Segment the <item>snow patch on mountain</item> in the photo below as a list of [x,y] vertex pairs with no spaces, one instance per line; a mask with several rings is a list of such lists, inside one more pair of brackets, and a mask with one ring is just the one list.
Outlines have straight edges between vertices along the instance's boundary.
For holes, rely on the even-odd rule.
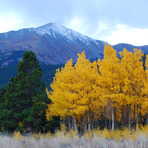
[[[80,41],[86,44],[87,45],[91,44],[90,43],[90,42],[94,42],[97,41],[93,39],[83,35],[79,33],[65,27],[58,25],[54,23],[51,23],[47,24],[43,26],[36,28],[33,29],[41,36],[47,34],[55,38],[58,38],[59,36],[60,35],[67,39],[70,42],[75,42],[73,41],[77,42]],[[96,43],[97,45],[97,42]]]

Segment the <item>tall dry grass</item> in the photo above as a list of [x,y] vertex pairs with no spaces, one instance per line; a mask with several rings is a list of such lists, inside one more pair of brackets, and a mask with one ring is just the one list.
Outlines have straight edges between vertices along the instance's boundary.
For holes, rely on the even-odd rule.
[[0,148],[148,148],[148,126],[144,126],[146,127],[137,128],[137,130],[130,130],[126,129],[122,131],[121,130],[117,130],[114,132],[105,129],[103,130],[97,130],[90,133],[87,133],[83,136],[79,137],[76,132],[73,131],[67,132],[65,130],[59,131],[54,135],[52,135],[49,133],[42,135],[44,134],[34,134],[27,136],[22,136],[19,132],[15,132],[13,136],[3,135],[0,136]]

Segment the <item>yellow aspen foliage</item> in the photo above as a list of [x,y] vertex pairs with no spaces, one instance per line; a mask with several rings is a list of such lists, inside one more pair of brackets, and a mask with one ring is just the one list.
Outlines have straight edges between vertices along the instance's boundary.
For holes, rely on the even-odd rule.
[[76,94],[71,94],[73,93],[74,77],[75,79],[74,73],[74,69],[72,61],[72,59],[65,64],[65,67],[60,70],[59,68],[56,73],[53,81],[51,85],[51,89],[54,90],[50,92],[46,89],[47,94],[50,99],[51,99],[52,103],[53,104],[49,105],[47,112],[47,118],[51,115],[61,115],[59,116],[71,115],[73,107],[72,108],[73,101],[76,96]]
[[84,52],[81,53],[83,54],[78,54],[78,58],[76,63],[75,66],[76,73],[77,85],[77,91],[78,97],[76,103],[77,101],[77,113],[81,113],[83,109],[83,111],[87,111],[92,110],[95,104],[94,102],[98,97],[99,96],[98,87],[96,87],[97,84],[96,79],[98,76],[99,75],[97,71],[97,63],[95,62],[91,63],[87,58],[86,60],[86,56]]
[[142,103],[143,113],[146,114],[147,114],[147,119],[148,117],[148,55],[146,55],[145,67],[146,67],[145,73],[144,86],[143,92],[144,96],[143,95],[144,101]]
[[[143,63],[142,59],[143,55],[141,52],[141,50],[134,49],[134,53],[130,52],[128,52],[125,48],[123,52],[123,53],[120,54],[121,58],[121,70],[123,77],[123,86],[122,86],[124,94],[127,96],[132,97],[134,100],[134,96],[137,98],[135,98],[136,100],[134,101],[138,101],[137,99],[142,96],[141,90],[143,87],[144,72]],[[129,100],[128,102],[128,99],[126,100],[128,104],[132,103],[133,100]]]
[[[144,71],[142,57],[143,59],[143,54],[141,51],[141,50],[134,49],[133,52],[128,52],[127,49],[123,49],[123,52],[120,52],[121,62],[120,70],[121,72],[122,82],[121,91],[123,94],[124,101],[123,101],[126,106],[127,111],[126,111],[128,114],[128,128],[130,129],[131,122],[131,118],[133,118],[134,122],[137,121],[136,123],[138,124],[139,116],[140,109],[144,98],[142,92],[144,84]],[[124,108],[125,110],[125,105]]]
[[[107,46],[105,43],[104,52],[104,59],[102,60],[98,60],[99,71],[100,75],[99,80],[100,88],[102,89],[102,93],[101,101],[108,110],[108,114],[105,115],[105,119],[108,115],[110,122],[112,119],[112,129],[114,132],[114,118],[115,112],[120,105],[121,99],[123,98],[119,97],[120,89],[120,65],[119,61],[120,61],[118,57],[117,56],[116,51],[113,47],[108,44]],[[110,123],[110,127],[111,129],[111,125]]]
[[115,104],[119,104],[120,103],[117,103],[121,101],[119,97],[120,87],[120,70],[119,72],[120,66],[119,59],[116,54],[116,50],[111,46],[108,44],[109,45],[105,45],[104,50],[104,59],[102,60],[98,60],[99,72],[100,72],[99,83],[102,90],[102,102],[104,102],[104,105],[110,104],[113,108],[115,105]]
[[[139,122],[145,122],[146,117],[148,123],[148,56],[146,56],[146,60],[145,64],[146,70],[144,70],[143,63],[143,54],[140,50],[134,49],[133,52],[128,52],[126,48],[120,53],[120,59],[117,55],[116,51],[113,47],[108,44],[105,44],[104,49],[104,58],[97,61],[91,62],[86,57],[85,52],[80,53],[75,64],[74,65],[71,58],[62,68],[57,70],[55,76],[51,85],[51,92],[46,89],[47,97],[53,102],[48,106],[47,113],[47,119],[54,115],[57,115],[64,118],[62,119],[67,119],[68,129],[74,126],[74,131],[78,127],[84,131],[88,129],[88,133],[90,133],[90,129],[97,128],[96,124],[98,123],[97,120],[102,120],[105,124],[105,128],[112,125],[112,130],[114,131],[115,124],[120,123],[123,127],[128,125],[129,130],[131,124],[134,125]],[[74,125],[69,125],[72,123]]]
[[125,97],[127,104],[131,104],[136,101],[138,104],[138,99],[143,96],[142,95],[141,90],[143,86],[144,72],[143,63],[142,59],[143,55],[141,52],[141,50],[133,49],[134,53],[126,51],[128,50],[126,49],[124,49],[123,52],[120,52],[121,61],[121,65],[120,69],[122,77],[123,82],[122,83],[122,90],[125,96]]
[[61,70],[58,69],[56,73],[53,81],[51,85],[51,87],[52,91],[50,93],[47,89],[46,91],[48,96],[51,100],[52,104],[48,106],[47,115],[47,120],[51,115],[70,116],[74,118],[74,114],[75,115],[80,118],[80,115],[84,117],[84,114],[88,111],[94,112],[93,111],[95,108],[100,106],[99,105],[98,98],[100,94],[99,89],[99,85],[97,81],[97,77],[99,76],[97,62],[95,62],[91,63],[86,57],[85,52],[80,53],[82,54],[78,54],[78,58],[76,64],[74,65],[72,64],[72,60],[68,61],[65,65]]

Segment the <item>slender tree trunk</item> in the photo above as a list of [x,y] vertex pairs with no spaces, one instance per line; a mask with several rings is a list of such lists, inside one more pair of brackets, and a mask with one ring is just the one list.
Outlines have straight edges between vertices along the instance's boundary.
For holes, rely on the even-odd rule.
[[126,124],[128,128],[129,123],[129,119],[128,121],[129,117],[128,119],[129,115],[129,108],[127,104],[126,109],[126,120],[127,124]]
[[88,132],[90,132],[91,123],[90,122],[90,113],[88,111]]
[[84,117],[84,131],[86,134],[87,130],[87,112],[85,112]]
[[80,117],[80,136],[81,136],[83,132],[82,131],[82,117]]
[[68,115],[67,119],[68,127],[69,132],[71,128],[70,123],[70,117]]
[[111,115],[110,110],[110,106],[108,104],[109,114],[109,126],[111,131],[111,118],[110,115],[111,117],[110,113]]
[[97,110],[95,113],[95,128],[97,131]]
[[139,116],[140,120],[139,118],[140,123],[142,123],[142,116],[141,109],[141,105],[139,106],[140,108],[140,118]]
[[114,114],[114,121],[115,119],[114,123],[115,121],[115,126],[114,126],[116,130],[117,126],[117,121],[118,113],[115,107]]
[[92,111],[91,116],[91,130],[95,129],[94,128],[94,113]]
[[71,124],[71,129],[74,129],[74,121],[72,117]]
[[124,114],[124,107],[123,105],[122,114],[122,128],[124,128],[124,119],[125,121],[124,117],[125,119]]
[[112,131],[114,131],[114,108],[112,106]]
[[104,115],[105,121],[105,127],[107,130],[107,119],[106,116],[107,118],[106,106],[104,109],[105,117]]
[[70,129],[73,129],[73,119],[70,115]]
[[128,124],[128,128],[130,131],[131,127],[131,105],[129,105],[129,111]]
[[76,114],[74,112],[74,131],[77,131],[77,127],[76,118]]
[[65,125],[64,115],[62,118],[62,124]]
[[138,116],[138,103],[137,105],[137,123],[136,123],[138,126],[138,119],[139,121]]
[[134,101],[134,129],[136,124],[135,113],[136,111],[135,110],[136,106]]

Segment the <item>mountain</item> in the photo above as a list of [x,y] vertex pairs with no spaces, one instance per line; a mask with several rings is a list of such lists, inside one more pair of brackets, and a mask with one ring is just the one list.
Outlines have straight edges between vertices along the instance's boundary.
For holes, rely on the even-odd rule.
[[[48,65],[49,64],[55,65],[58,64],[63,64],[71,58],[75,61],[76,61],[77,57],[77,53],[82,53],[80,52],[85,51],[86,55],[87,58],[92,59],[103,58],[103,56],[104,42],[102,41],[93,39],[89,37],[83,35],[77,32],[67,28],[63,26],[58,25],[54,23],[50,23],[37,28],[29,28],[23,29],[16,31],[12,31],[4,33],[0,33],[0,67],[2,67],[10,65],[17,64],[20,59],[22,58],[22,54],[26,51],[28,50],[32,50],[36,55],[40,63]],[[134,46],[129,44],[125,44],[121,43],[113,46],[117,51],[118,52],[123,50],[123,48],[127,48],[130,52],[131,51],[135,48],[141,49],[144,53],[148,53],[148,45],[146,46]]]
[[[115,48],[117,52],[118,53],[121,51],[123,51],[124,48],[127,48],[128,51],[133,52],[133,50],[134,48],[141,49],[144,54],[147,54],[148,52],[148,45],[142,46],[135,46],[130,44],[120,43],[121,44],[117,44],[113,46],[114,50]],[[119,55],[120,54],[118,54],[118,55]]]
[[18,62],[21,58],[23,53],[28,50],[31,50],[35,52],[38,59],[41,63],[48,64],[63,64],[71,58],[75,61],[76,61],[77,57],[77,53],[79,53],[85,50],[85,51],[87,58],[91,59],[102,58],[103,54],[103,52],[104,42],[102,41],[96,40],[86,36],[67,28],[53,23],[50,23],[43,26],[36,28],[31,28],[23,29],[16,31],[12,31],[4,33],[0,33],[0,67],[11,65]]
[[[0,88],[6,85],[9,80],[17,73],[16,68],[18,61],[21,60],[23,53],[28,50],[31,50],[35,52],[43,70],[43,76],[42,78],[48,88],[55,73],[57,68],[63,66],[63,64],[71,58],[76,61],[77,57],[77,53],[80,53],[85,50],[87,58],[94,60],[98,58],[103,58],[104,42],[90,38],[72,30],[62,26],[52,23],[50,23],[43,26],[36,28],[31,28],[23,29],[16,31],[12,31],[4,33],[0,33]],[[117,50],[117,53],[125,48],[129,51],[131,51],[135,48],[141,49],[145,54],[148,53],[148,45],[144,46],[135,46],[128,44],[123,43],[112,46]]]

